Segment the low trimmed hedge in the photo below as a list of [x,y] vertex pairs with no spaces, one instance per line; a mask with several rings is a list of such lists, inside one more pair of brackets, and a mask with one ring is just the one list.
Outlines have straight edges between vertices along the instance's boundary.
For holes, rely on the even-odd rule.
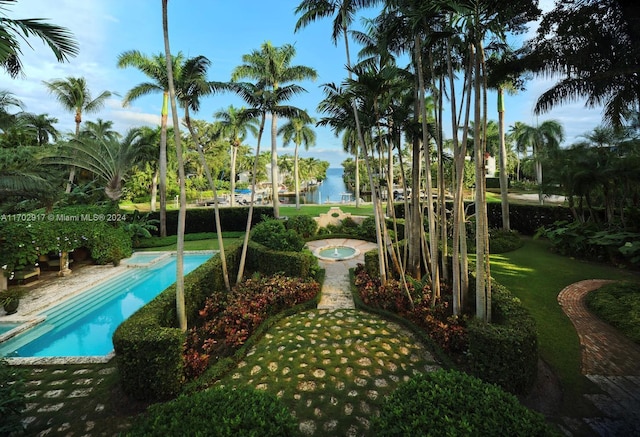
[[[574,219],[569,208],[557,205],[524,205],[509,203],[510,225],[511,229],[516,231],[523,235],[531,236],[535,234],[540,227],[545,227],[551,225],[555,222],[565,220],[572,222]],[[502,216],[501,203],[487,203],[487,216],[489,228],[502,228]],[[397,218],[404,218],[404,205],[401,203],[394,203],[395,214]],[[464,205],[468,207],[467,214],[470,215],[475,212],[474,206],[471,202]],[[448,201],[447,209],[452,210],[452,204]],[[426,209],[423,215],[427,216]]]
[[145,436],[180,437],[184,436],[219,437],[253,436],[258,437],[283,437],[299,435],[297,421],[280,400],[271,394],[248,387],[227,388],[216,388],[180,397],[170,402],[151,406],[141,419],[135,423],[126,436]]
[[[176,287],[174,283],[149,303],[141,308],[117,328],[113,336],[113,340],[116,357],[116,362],[124,391],[133,398],[144,400],[158,400],[171,398],[179,393],[184,377],[182,352],[186,336],[177,326],[177,320],[175,299]],[[216,255],[185,277],[184,288],[187,320],[195,319],[199,310],[204,304],[206,297],[216,293],[226,293],[222,274],[221,259]],[[240,248],[240,244],[234,244],[224,248],[230,277],[235,278],[234,272]]]
[[[214,208],[201,207],[203,208],[191,208],[187,209],[185,223],[185,232],[189,233],[216,232],[215,217],[215,212]],[[219,209],[221,228],[227,232],[244,232],[246,228],[246,224],[249,207],[226,207]],[[273,208],[266,206],[254,206],[252,216],[252,225],[258,224],[262,221],[262,217],[273,217]],[[175,235],[177,232],[178,214],[179,210],[171,210],[166,212],[167,226],[167,235]],[[159,220],[159,212],[153,212],[149,214],[149,219]],[[156,231],[154,235],[159,235],[159,231]]]
[[379,416],[373,418],[371,426],[372,434],[380,437],[389,436],[497,436],[517,436],[528,437],[561,435],[546,423],[543,416],[522,406],[516,397],[503,391],[498,387],[461,372],[441,370],[419,375],[400,385],[383,403]]
[[483,380],[493,383],[512,393],[519,394],[527,393],[534,384],[537,374],[538,353],[537,334],[535,321],[517,298],[513,297],[508,290],[494,281],[492,285],[492,324],[487,324],[474,319],[470,320],[467,326],[469,338],[469,360],[472,373]]
[[272,275],[277,273],[281,273],[287,276],[304,278],[315,277],[319,268],[317,258],[308,250],[304,250],[300,252],[289,252],[272,250],[256,242],[250,241],[248,246],[246,263],[249,270],[253,271],[257,271],[266,275]]

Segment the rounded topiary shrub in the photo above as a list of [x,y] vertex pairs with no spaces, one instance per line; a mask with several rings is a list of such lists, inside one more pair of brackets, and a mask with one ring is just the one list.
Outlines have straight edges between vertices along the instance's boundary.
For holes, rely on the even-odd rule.
[[520,436],[549,436],[560,435],[545,422],[543,416],[522,406],[516,397],[503,391],[498,387],[461,372],[442,370],[420,375],[401,385],[383,402],[379,416],[372,420],[372,435],[381,436]]
[[127,435],[132,436],[156,436],[169,437],[174,436],[227,437],[246,436],[285,437],[298,435],[296,420],[276,397],[268,393],[247,387],[237,388],[217,388],[182,396],[172,401],[162,404],[156,404],[150,407],[141,420],[137,420]]
[[517,232],[513,231],[507,231],[500,229],[491,229],[489,232],[490,239],[489,244],[490,252],[493,254],[510,252],[523,246],[524,243]]

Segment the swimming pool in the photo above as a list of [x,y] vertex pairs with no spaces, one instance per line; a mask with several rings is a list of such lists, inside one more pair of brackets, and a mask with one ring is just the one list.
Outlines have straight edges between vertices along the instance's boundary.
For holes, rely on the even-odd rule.
[[[176,279],[176,256],[168,256],[156,262],[150,262],[147,267],[128,268],[117,276],[99,283],[88,290],[42,312],[43,321],[0,344],[0,356],[11,357],[80,357],[103,356],[113,352],[112,335],[119,324],[173,283]],[[184,274],[187,274],[212,257],[212,253],[189,254],[184,255]]]

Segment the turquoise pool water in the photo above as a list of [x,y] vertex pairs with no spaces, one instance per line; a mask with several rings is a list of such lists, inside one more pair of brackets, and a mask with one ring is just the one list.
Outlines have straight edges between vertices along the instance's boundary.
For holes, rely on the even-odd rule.
[[[11,357],[40,357],[103,356],[113,352],[112,335],[119,324],[173,283],[176,279],[176,257],[171,256],[143,268],[127,268],[123,273],[100,284],[43,312],[46,319],[37,325],[0,344],[0,356]],[[184,254],[184,269],[185,275],[212,257],[211,253],[204,254]]]
[[20,325],[19,323],[8,323],[0,322],[0,335],[4,334],[10,331]]

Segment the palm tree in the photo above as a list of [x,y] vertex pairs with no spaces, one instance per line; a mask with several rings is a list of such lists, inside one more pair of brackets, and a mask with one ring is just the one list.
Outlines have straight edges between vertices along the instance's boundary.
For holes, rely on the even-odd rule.
[[227,291],[231,289],[225,255],[220,217],[215,184],[212,178],[197,131],[191,121],[190,110],[199,111],[201,97],[211,94],[216,91],[228,88],[228,84],[206,80],[206,72],[211,62],[204,56],[197,56],[187,59],[184,63],[179,65],[173,76],[176,81],[176,97],[180,105],[184,110],[184,122],[189,131],[194,142],[207,178],[213,193],[216,228],[219,247],[219,255],[225,284]]
[[[349,79],[352,79],[350,54],[349,45],[349,28],[357,11],[361,9],[375,6],[380,3],[380,0],[304,0],[296,7],[295,14],[301,14],[295,26],[295,32],[313,22],[321,18],[334,17],[333,22],[331,40],[336,45],[341,34],[344,39],[345,52],[346,58],[346,67]],[[352,104],[357,140],[364,154],[364,138],[355,104]],[[360,206],[359,186],[356,192],[356,207]]]
[[[160,236],[166,236],[166,206],[167,202],[166,193],[167,169],[167,130],[169,85],[165,56],[161,53],[152,57],[147,56],[136,50],[132,50],[119,54],[117,64],[118,68],[135,67],[145,74],[153,82],[144,82],[137,85],[128,91],[123,100],[124,107],[140,97],[159,92],[163,94],[163,103],[161,111],[161,129],[159,155],[159,174],[160,210]],[[172,58],[172,70],[176,70],[178,65],[183,62],[183,57],[181,53]]]
[[36,140],[39,147],[49,143],[51,140],[58,141],[59,133],[53,125],[58,122],[58,118],[51,117],[47,114],[20,113],[19,116],[19,122],[22,127],[36,137]]
[[174,86],[173,65],[169,42],[168,23],[167,0],[162,0],[162,24],[165,53],[166,71],[168,82],[169,101],[171,108],[178,165],[180,184],[180,200],[177,233],[176,281],[176,310],[179,327],[185,333],[187,329],[187,323],[184,290],[184,239],[186,216],[186,206],[185,175],[177,109],[176,104],[176,91]]
[[32,36],[40,38],[52,51],[58,62],[65,62],[79,53],[79,48],[70,31],[66,28],[48,23],[41,19],[11,19],[6,16],[6,6],[13,4],[17,0],[0,0],[0,65],[13,79],[23,73],[23,66],[20,57],[22,55],[21,40],[31,47],[27,39]]
[[20,110],[24,108],[23,102],[14,96],[14,94],[9,91],[5,90],[0,90],[0,130],[5,131],[12,126],[16,118],[16,114],[12,114],[10,111],[10,108],[14,107]]
[[257,133],[256,119],[248,117],[244,108],[239,109],[231,105],[225,110],[218,111],[212,115],[219,120],[218,123],[222,135],[228,139],[231,148],[230,151],[231,160],[230,167],[230,206],[234,207],[235,201],[235,188],[237,159],[238,149],[242,144],[246,137],[249,131],[255,136]]
[[89,121],[85,122],[85,127],[81,130],[80,135],[82,137],[86,137],[96,139],[118,140],[122,137],[117,131],[113,130],[113,121],[106,121],[98,118],[96,122]]
[[257,144],[252,168],[251,197],[241,256],[238,270],[237,283],[241,281],[243,277],[254,206],[256,181],[259,170],[261,140],[264,130],[267,114],[276,114],[281,117],[291,118],[304,116],[304,112],[295,107],[281,104],[303,90],[300,86],[292,84],[272,90],[265,89],[264,84],[257,84],[241,82],[228,84],[231,89],[248,104],[245,114],[248,118],[259,118],[260,120],[257,136]]
[[86,136],[73,139],[59,150],[51,152],[45,162],[51,164],[62,164],[73,165],[93,173],[97,178],[103,182],[105,193],[109,199],[115,203],[121,198],[124,181],[133,167],[137,163],[142,150],[141,145],[137,140],[142,132],[137,129],[131,129],[121,141],[115,138]]
[[316,137],[315,131],[310,128],[309,123],[313,123],[316,121],[308,117],[302,118],[297,117],[291,119],[278,130],[278,134],[283,136],[283,145],[286,147],[289,143],[293,142],[295,146],[294,153],[294,174],[296,202],[296,209],[300,209],[300,188],[299,165],[299,146],[303,144],[306,150],[315,145]]
[[[79,137],[83,113],[93,113],[100,110],[112,95],[111,91],[104,91],[94,99],[92,97],[86,81],[83,77],[68,77],[65,79],[57,79],[50,82],[43,82],[51,94],[55,97],[65,110],[71,111],[75,113],[74,119],[76,124],[75,133],[75,138]],[[67,194],[70,192],[75,178],[75,168],[72,164],[66,190]]]
[[[558,149],[561,143],[564,139],[564,130],[561,124],[556,120],[547,120],[536,126],[532,126],[522,123],[517,123],[513,134],[518,149],[523,150],[531,148],[535,164],[536,176],[536,182],[540,188],[543,182],[542,163],[543,158],[550,152]],[[539,196],[540,205],[544,203],[544,196],[540,189]]]
[[[280,47],[275,47],[269,42],[264,42],[259,50],[255,50],[249,54],[243,55],[243,64],[235,68],[232,73],[232,80],[235,81],[242,78],[256,79],[266,92],[276,93],[284,84],[300,80],[314,79],[318,76],[316,70],[305,66],[290,66],[291,62],[296,52],[294,46],[290,44],[286,44]],[[269,111],[271,118],[271,176],[274,217],[279,219],[278,178],[277,153],[277,121],[278,115],[277,111]],[[273,104],[279,105],[280,103],[270,99]],[[301,87],[299,91],[305,90]]]

